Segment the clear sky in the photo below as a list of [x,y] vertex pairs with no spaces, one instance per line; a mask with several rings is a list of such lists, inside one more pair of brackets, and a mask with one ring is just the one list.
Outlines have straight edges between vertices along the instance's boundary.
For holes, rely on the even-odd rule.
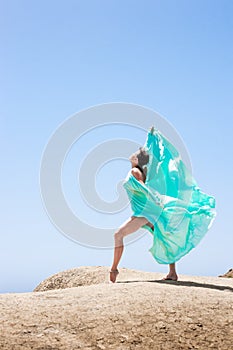
[[[194,177],[202,190],[216,197],[217,216],[213,225],[200,244],[177,264],[178,272],[184,274],[217,276],[232,267],[233,232],[232,227],[232,182],[233,176],[232,153],[233,145],[232,128],[233,98],[233,2],[229,0],[149,1],[53,1],[11,1],[0,2],[1,94],[1,229],[0,254],[0,292],[17,292],[30,291],[45,278],[62,270],[85,265],[111,265],[113,250],[93,249],[82,246],[66,238],[53,226],[44,209],[40,195],[39,176],[42,153],[50,137],[60,124],[76,112],[94,105],[111,102],[124,102],[138,104],[155,110],[167,119],[182,137],[191,157]],[[152,243],[150,234],[146,234],[143,238],[127,246],[119,266],[150,271],[167,272],[167,265],[158,265],[148,251]],[[111,189],[114,181],[124,178],[129,169],[130,163],[118,161],[121,168],[118,179],[113,178],[106,188]],[[109,179],[109,173],[119,167],[115,161],[113,168],[103,170],[102,175]],[[97,182],[98,190],[107,201],[107,191]],[[111,130],[104,127],[102,136],[111,136]],[[66,176],[75,171],[70,163],[66,170]],[[121,216],[113,218],[117,227],[122,221]],[[144,141],[142,134],[140,142]]]

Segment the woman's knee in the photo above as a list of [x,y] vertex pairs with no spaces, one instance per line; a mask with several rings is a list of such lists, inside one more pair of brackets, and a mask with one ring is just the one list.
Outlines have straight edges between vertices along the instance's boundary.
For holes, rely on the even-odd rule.
[[126,232],[124,228],[120,228],[115,232],[114,236],[115,240],[119,241],[117,240],[122,240]]

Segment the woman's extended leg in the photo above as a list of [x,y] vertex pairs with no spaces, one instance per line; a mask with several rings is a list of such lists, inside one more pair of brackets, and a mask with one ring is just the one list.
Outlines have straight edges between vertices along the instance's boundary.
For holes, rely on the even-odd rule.
[[117,268],[123,252],[124,247],[123,242],[123,238],[127,235],[132,233],[138,230],[141,226],[145,225],[148,221],[146,218],[142,217],[131,217],[121,225],[117,231],[115,232],[114,237],[115,242],[114,255],[113,263],[111,268],[110,277],[111,282],[115,282],[118,272]]

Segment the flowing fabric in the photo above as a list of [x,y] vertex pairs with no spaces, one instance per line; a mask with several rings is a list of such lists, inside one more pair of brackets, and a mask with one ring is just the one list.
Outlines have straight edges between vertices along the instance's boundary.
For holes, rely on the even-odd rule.
[[201,191],[192,175],[182,160],[178,151],[157,129],[154,133],[148,132],[144,148],[149,155],[149,161],[147,165],[147,175],[145,183],[139,182],[132,174],[130,170],[123,184],[130,200],[131,206],[133,212],[132,216],[139,217],[145,217],[154,227],[154,229],[147,225],[141,226],[153,234],[153,245],[149,250],[157,262],[161,264],[168,264],[176,262],[198,244],[211,226],[216,215],[215,204],[215,198]]

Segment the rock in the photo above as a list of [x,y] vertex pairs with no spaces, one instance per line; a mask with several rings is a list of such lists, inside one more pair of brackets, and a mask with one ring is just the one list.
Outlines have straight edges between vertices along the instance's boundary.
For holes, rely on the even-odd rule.
[[179,275],[179,281],[161,281],[164,274],[120,268],[116,283],[109,282],[109,268],[104,266],[85,266],[57,273],[48,278],[35,288],[38,292],[0,294],[0,350],[27,350],[31,349],[40,350],[95,350],[99,349],[113,350],[117,349],[122,350],[134,349],[153,350],[185,350],[189,348],[198,349],[215,349],[228,350],[232,348],[233,300],[233,279],[214,277]]
[[220,277],[231,278],[233,278],[233,269],[231,269],[233,268],[229,269],[229,271],[223,275],[218,276]]

